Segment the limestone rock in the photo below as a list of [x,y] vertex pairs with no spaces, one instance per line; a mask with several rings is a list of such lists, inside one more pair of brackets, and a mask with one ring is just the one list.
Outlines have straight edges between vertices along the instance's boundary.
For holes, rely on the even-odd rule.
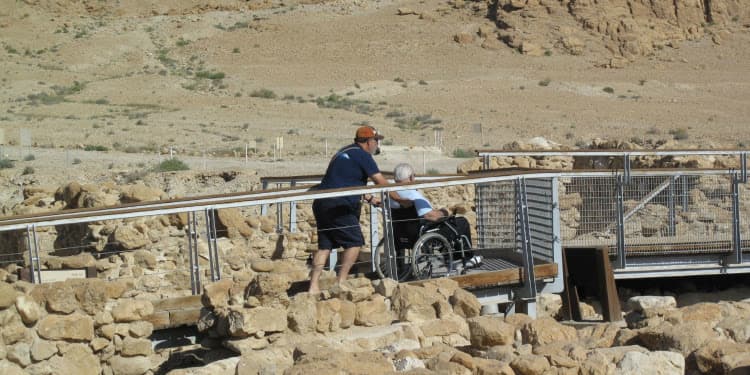
[[550,368],[550,365],[547,359],[543,356],[539,356],[531,354],[527,354],[525,355],[521,355],[515,358],[510,364],[511,368],[518,374],[542,374]]
[[32,325],[42,316],[43,312],[42,307],[31,298],[25,295],[22,295],[17,297],[15,302],[16,308],[22,319],[24,323],[28,325]]
[[[693,353],[698,370],[702,373],[708,374],[719,373],[732,373],[728,371],[734,368],[734,366],[728,366],[731,361],[735,361],[740,358],[744,357],[746,367],[750,365],[750,343],[735,343],[730,341],[718,340],[712,340]],[[733,358],[729,361],[724,361],[731,358]]]
[[259,332],[282,332],[286,330],[287,326],[287,315],[286,311],[281,309],[270,307],[261,306],[253,309],[231,309],[227,317],[229,324],[229,332],[232,337],[247,337],[255,334]]
[[466,319],[469,327],[471,344],[477,347],[486,348],[498,345],[508,345],[514,342],[516,327],[503,321],[501,318],[486,315]]
[[437,292],[428,290],[423,287],[404,284],[399,284],[392,298],[394,311],[398,316],[399,320],[404,321],[416,322],[435,319],[437,314],[433,305],[438,301],[443,300],[442,296]]
[[28,373],[23,369],[19,366],[9,361],[0,361],[0,373],[7,375],[27,375]]
[[74,313],[66,316],[56,315],[49,315],[40,320],[37,328],[39,336],[46,339],[52,340],[91,341],[94,336],[94,330],[93,319],[87,315],[83,315],[78,313]]
[[235,208],[224,208],[216,211],[216,225],[217,229],[220,233],[225,231],[228,233],[228,237],[233,238],[235,233],[240,235],[245,238],[249,238],[253,233],[253,229],[245,222],[245,218],[241,215],[239,210]]
[[70,269],[77,269],[84,268],[96,265],[96,261],[90,253],[85,252],[75,255],[62,258],[62,267]]
[[135,262],[139,267],[146,268],[153,270],[156,269],[157,264],[157,260],[155,255],[152,252],[145,250],[140,249],[133,252],[133,255]]
[[356,307],[355,324],[363,326],[378,326],[391,324],[392,319],[392,315],[386,303],[385,297],[378,295],[374,295],[368,300],[355,303]]
[[481,304],[475,295],[463,289],[457,289],[449,300],[455,313],[464,318],[470,318],[479,316],[481,309]]
[[632,351],[625,354],[622,360],[617,363],[617,374],[626,375],[653,374],[673,374],[677,375],[685,373],[685,360],[683,356],[678,353],[667,351],[659,351],[648,353],[644,353]]
[[16,344],[9,348],[7,352],[7,359],[23,367],[25,367],[31,364],[30,347],[27,343],[22,342]]
[[45,360],[58,353],[58,349],[54,342],[44,340],[36,337],[32,343],[30,350],[31,357],[34,362],[37,362]]
[[147,339],[140,339],[129,337],[125,337],[123,341],[122,346],[121,355],[124,357],[141,356],[145,356],[149,355],[153,353],[151,341]]
[[677,301],[671,296],[639,296],[637,297],[631,297],[628,301],[628,308],[633,311],[641,312],[647,309],[653,309],[658,308],[660,309],[677,308]]
[[397,15],[403,16],[406,15],[415,15],[418,13],[413,10],[409,8],[403,7],[397,9]]
[[228,306],[230,291],[233,285],[232,279],[225,279],[205,285],[201,297],[202,305],[208,308],[224,308]]
[[530,343],[533,345],[542,345],[557,341],[573,341],[577,339],[577,333],[575,328],[563,325],[551,318],[540,318],[526,324],[522,330],[523,337],[525,343]]
[[685,357],[711,340],[717,338],[718,334],[713,330],[710,324],[703,322],[691,322],[686,324],[675,325],[664,323],[658,326],[652,327],[647,327],[639,330],[637,337],[643,345],[650,350],[679,350]]
[[474,34],[469,32],[460,32],[456,34],[455,34],[453,39],[456,42],[463,45],[468,44],[470,44],[474,42],[475,38]]
[[299,333],[310,333],[315,331],[316,323],[316,301],[313,295],[307,294],[298,294],[291,302],[288,309],[288,318],[289,328],[293,331]]
[[152,314],[154,310],[151,301],[143,300],[120,299],[112,310],[112,314],[114,321],[119,323],[124,322],[131,322],[140,320]]
[[131,250],[140,248],[151,242],[145,234],[128,225],[119,225],[112,235],[112,242],[118,243],[122,249]]
[[45,288],[44,297],[46,301],[47,310],[51,312],[55,312],[67,314],[71,313],[80,307],[70,283],[66,283],[54,283]]
[[160,200],[165,194],[162,190],[155,188],[148,187],[142,184],[135,184],[121,187],[121,194],[120,199],[122,203],[129,203],[153,201]]
[[151,362],[148,357],[142,356],[131,357],[113,356],[108,361],[114,375],[142,375],[151,369]]
[[525,55],[534,56],[541,56],[545,53],[544,52],[541,47],[537,44],[532,42],[526,41],[522,42],[522,43],[520,47],[520,52]]
[[128,332],[131,337],[138,338],[149,337],[153,332],[153,328],[154,328],[152,323],[147,321],[135,321],[137,322],[130,323],[128,327]]

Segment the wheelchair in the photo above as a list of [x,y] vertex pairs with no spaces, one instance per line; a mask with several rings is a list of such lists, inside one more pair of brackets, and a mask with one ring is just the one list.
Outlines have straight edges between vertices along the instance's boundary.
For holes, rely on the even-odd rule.
[[395,262],[396,268],[394,275],[390,276],[384,238],[379,242],[375,256],[376,270],[380,278],[391,277],[399,281],[420,280],[455,275],[461,267],[462,260],[454,260],[455,254],[460,259],[465,259],[465,252],[471,249],[472,245],[468,229],[468,223],[463,217],[449,216],[437,222],[432,222],[419,218],[414,207],[391,209],[392,224],[396,257]]

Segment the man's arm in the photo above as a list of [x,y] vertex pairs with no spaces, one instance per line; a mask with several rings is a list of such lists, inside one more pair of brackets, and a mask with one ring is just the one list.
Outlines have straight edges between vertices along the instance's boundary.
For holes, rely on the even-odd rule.
[[[402,198],[397,192],[390,192],[389,195],[390,198],[396,201],[403,207],[409,207],[413,206],[413,202],[411,200]],[[380,172],[370,176],[370,177],[373,182],[378,185],[383,185],[389,183]],[[376,205],[380,205],[380,198],[374,195],[366,194],[364,198],[366,202]]]

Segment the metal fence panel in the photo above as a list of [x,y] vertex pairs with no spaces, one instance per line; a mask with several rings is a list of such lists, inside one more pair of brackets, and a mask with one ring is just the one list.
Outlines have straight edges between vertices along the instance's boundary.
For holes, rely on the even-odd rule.
[[475,204],[477,211],[477,240],[478,248],[483,249],[493,248],[498,249],[516,249],[516,209],[515,205],[516,191],[513,181],[502,181],[476,185]]
[[550,262],[554,262],[554,248],[555,242],[553,204],[553,179],[526,179],[526,189],[528,209],[531,249],[535,258]]

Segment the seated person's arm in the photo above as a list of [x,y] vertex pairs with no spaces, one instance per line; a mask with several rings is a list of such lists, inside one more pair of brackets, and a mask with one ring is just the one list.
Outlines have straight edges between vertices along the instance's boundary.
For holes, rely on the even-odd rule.
[[[402,198],[397,192],[389,192],[389,197],[394,200],[398,202],[402,207],[409,207],[413,206],[413,202],[409,199]],[[388,184],[388,182],[385,178],[381,173],[377,173],[369,177],[375,184],[382,185]],[[369,202],[376,205],[380,203],[380,199],[378,196],[366,194],[364,199]]]
[[434,221],[438,221],[450,215],[447,209],[443,208],[444,209],[436,210],[434,209],[428,212],[422,216],[426,220],[434,222]]
[[405,208],[414,206],[414,202],[410,199],[401,197],[398,192],[389,192],[389,197],[397,202],[401,207],[405,207]]

